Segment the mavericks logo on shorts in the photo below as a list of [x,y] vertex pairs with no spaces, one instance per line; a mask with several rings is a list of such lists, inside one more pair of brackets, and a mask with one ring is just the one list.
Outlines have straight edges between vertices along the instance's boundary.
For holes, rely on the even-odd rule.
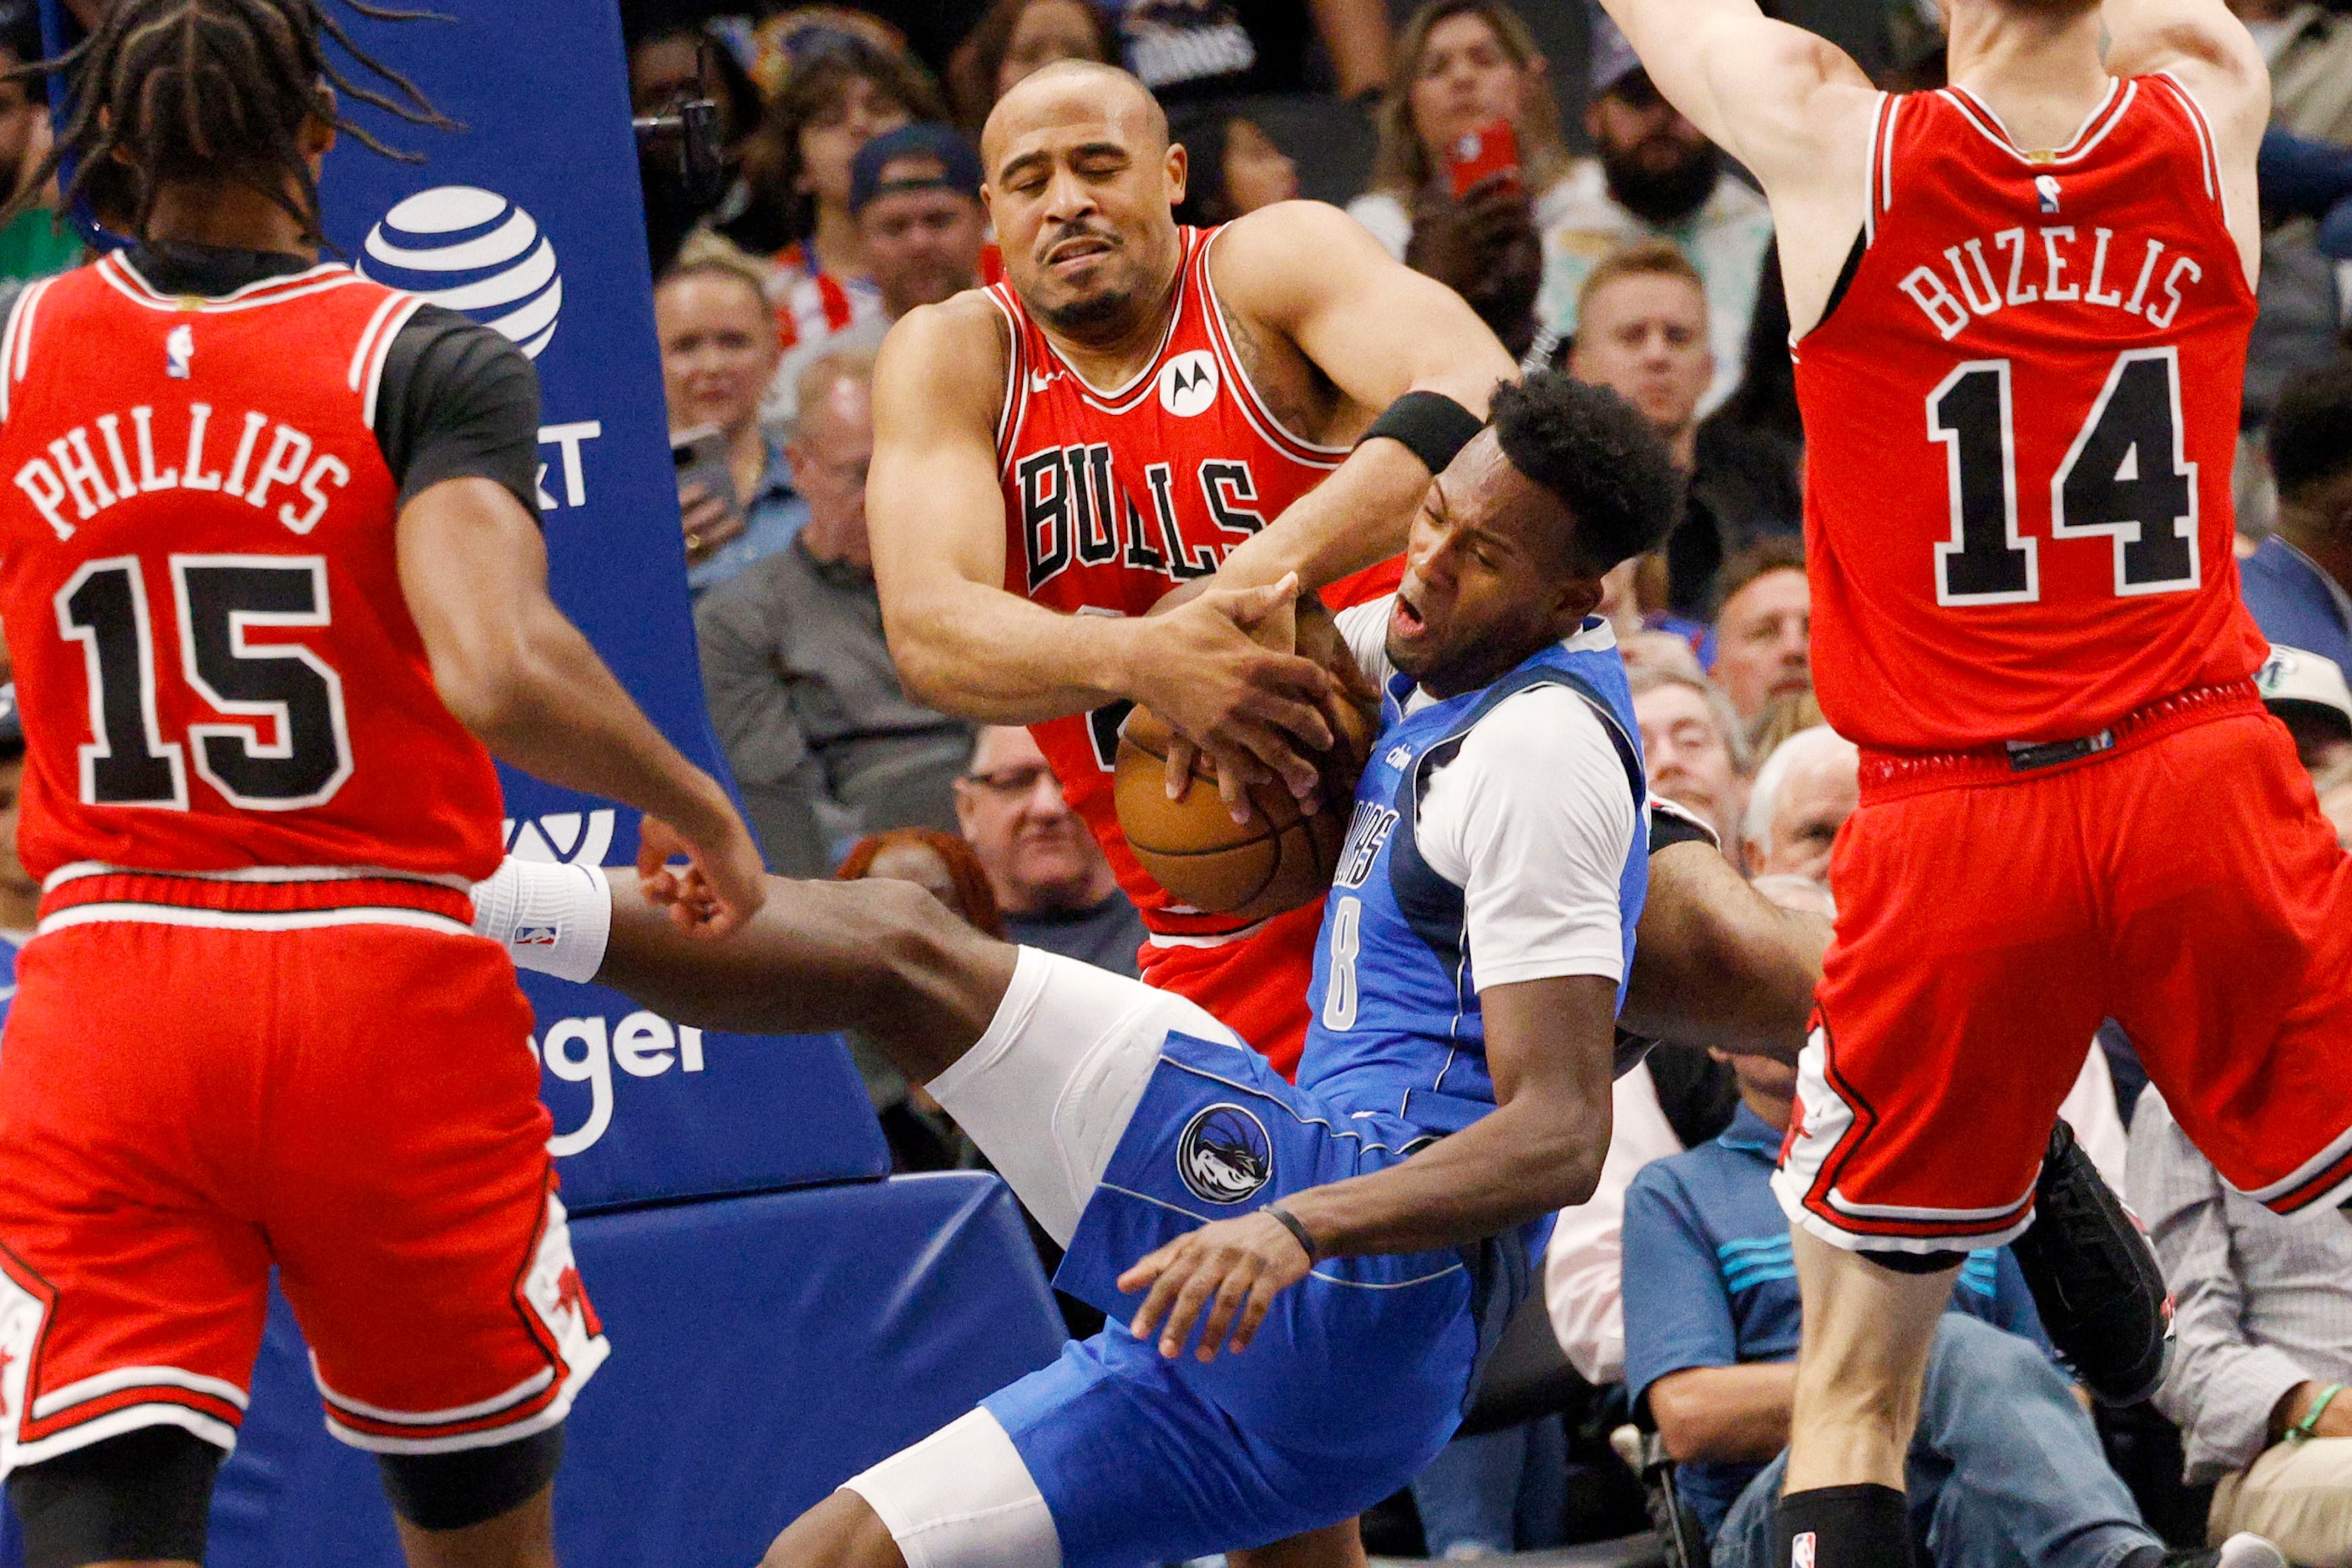
[[1186,1187],[1202,1201],[1222,1205],[1239,1204],[1258,1193],[1271,1180],[1273,1158],[1269,1134],[1256,1115],[1238,1105],[1222,1102],[1201,1110],[1189,1121],[1180,1140],[1177,1157],[1179,1173]]

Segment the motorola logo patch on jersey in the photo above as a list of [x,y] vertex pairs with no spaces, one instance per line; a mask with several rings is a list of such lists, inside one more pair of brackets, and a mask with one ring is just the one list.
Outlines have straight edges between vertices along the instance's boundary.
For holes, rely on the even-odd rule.
[[374,281],[416,293],[434,304],[468,314],[519,344],[525,354],[535,359],[553,338],[562,301],[562,287],[554,247],[530,214],[500,195],[477,187],[457,185],[434,188],[403,200],[370,231],[358,270]]
[[191,379],[192,364],[194,349],[194,338],[192,325],[184,323],[174,327],[166,336],[167,375],[173,379]]
[[1215,402],[1219,383],[1215,360],[1211,353],[1195,350],[1178,356],[1161,371],[1160,380],[1160,399],[1164,409],[1174,416],[1190,418],[1206,411]]
[[1263,1123],[1250,1110],[1233,1103],[1218,1103],[1198,1112],[1186,1126],[1178,1144],[1178,1171],[1187,1189],[1202,1201],[1224,1205],[1243,1203],[1258,1193],[1271,1180],[1273,1158],[1270,1138]]

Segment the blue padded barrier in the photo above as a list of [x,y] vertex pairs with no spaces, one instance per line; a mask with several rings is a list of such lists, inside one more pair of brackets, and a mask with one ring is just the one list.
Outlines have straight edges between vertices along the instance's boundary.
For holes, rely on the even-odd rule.
[[[574,1406],[557,1496],[560,1554],[567,1568],[696,1568],[755,1563],[778,1530],[854,1473],[967,1411],[981,1395],[1052,1360],[1066,1336],[1016,1205],[994,1175],[958,1173],[645,1209],[575,1220],[572,1232],[581,1268],[614,1350]],[[211,1568],[399,1568],[400,1555],[373,1458],[326,1436],[303,1345],[281,1299],[275,1302],[238,1449],[223,1473],[213,1512]]]

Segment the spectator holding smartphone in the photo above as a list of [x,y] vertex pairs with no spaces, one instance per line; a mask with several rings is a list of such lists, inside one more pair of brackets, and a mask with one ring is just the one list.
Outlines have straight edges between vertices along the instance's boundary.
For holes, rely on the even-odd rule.
[[788,546],[806,518],[806,508],[794,495],[785,455],[759,422],[761,401],[782,354],[771,313],[757,274],[718,259],[680,265],[663,276],[656,287],[655,306],[669,422],[673,433],[715,428],[724,442],[724,462],[717,468],[696,462],[681,468],[680,501],[689,588],[696,595]]
[[[1397,46],[1394,90],[1380,113],[1380,144],[1370,189],[1347,209],[1398,258],[1460,292],[1513,352],[1526,353],[1538,334],[1534,309],[1543,277],[1542,230],[1551,223],[1570,169],[1540,52],[1525,23],[1505,0],[1430,0],[1409,20]],[[1491,144],[1507,134],[1517,158],[1456,188],[1451,167],[1485,170]]]

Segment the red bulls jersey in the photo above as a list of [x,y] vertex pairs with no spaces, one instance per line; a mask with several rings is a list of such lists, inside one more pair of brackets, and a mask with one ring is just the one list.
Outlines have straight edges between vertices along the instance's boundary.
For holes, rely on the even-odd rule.
[[500,795],[490,758],[440,702],[395,570],[396,488],[373,431],[378,384],[391,342],[421,303],[329,265],[205,300],[160,294],[121,256],[26,289],[0,340],[0,605],[28,744],[20,843],[24,864],[37,877],[87,863],[165,872],[372,868],[460,883],[488,876],[500,860]]
[[[1223,326],[1207,267],[1217,230],[1182,229],[1185,255],[1167,336],[1150,363],[1118,389],[1093,389],[1060,357],[1007,283],[988,291],[1011,325],[1012,351],[997,440],[1007,525],[1006,590],[1053,609],[1076,614],[1139,616],[1178,584],[1211,574],[1226,553],[1266,525],[1345,459],[1349,448],[1314,446],[1286,431],[1249,384]],[[1032,726],[1072,805],[1093,831],[1150,930],[1165,934],[1205,936],[1234,930],[1240,922],[1185,910],[1141,871],[1118,832],[1110,772],[1126,704]]]
[[1984,103],[1960,88],[1883,99],[1874,133],[1866,248],[1830,316],[1798,344],[1797,384],[1808,437],[1807,537],[1812,593],[1812,654],[1820,702],[1831,724],[1864,746],[1916,752],[2081,737],[2182,689],[2244,679],[2261,664],[2265,644],[2239,600],[2230,489],[2246,345],[2256,306],[2229,231],[2211,131],[2186,92],[2168,75],[2118,80],[2068,147],[2053,153],[2020,151]]

